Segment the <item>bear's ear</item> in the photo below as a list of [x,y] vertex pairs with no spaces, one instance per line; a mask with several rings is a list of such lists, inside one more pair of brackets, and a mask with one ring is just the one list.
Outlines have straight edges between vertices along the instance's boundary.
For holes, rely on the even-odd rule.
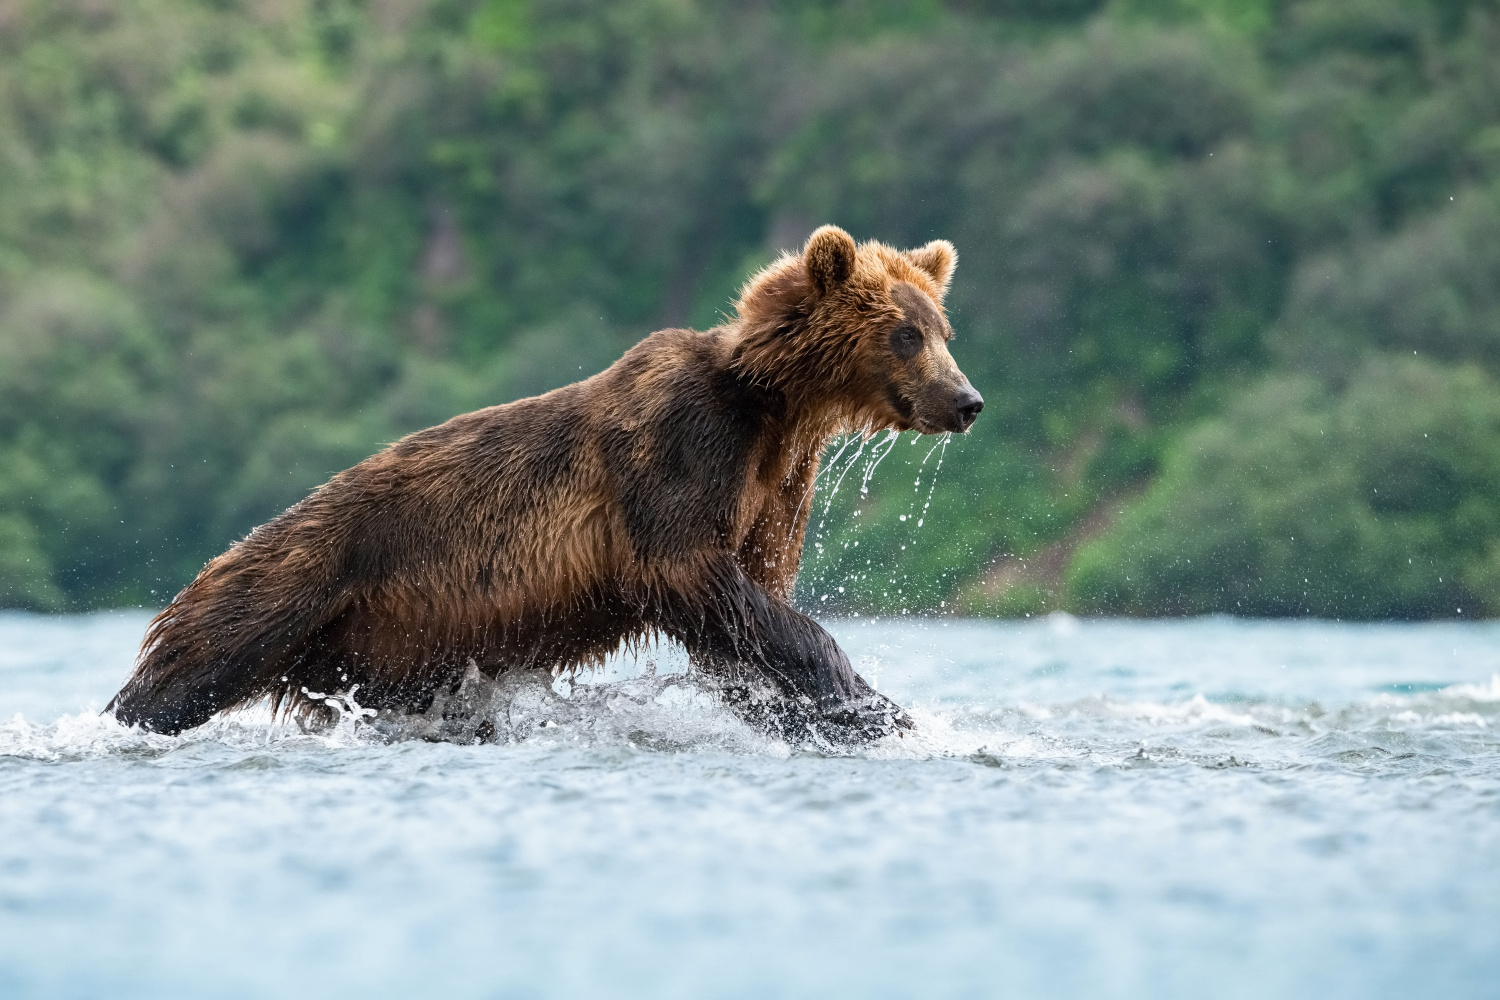
[[930,275],[939,288],[940,295],[946,295],[957,260],[956,248],[948,241],[939,239],[931,241],[923,247],[906,252],[905,256],[918,268]]
[[851,236],[843,230],[833,225],[825,225],[816,230],[809,238],[804,251],[804,259],[810,277],[819,293],[826,294],[844,284],[853,273],[856,254],[856,246]]

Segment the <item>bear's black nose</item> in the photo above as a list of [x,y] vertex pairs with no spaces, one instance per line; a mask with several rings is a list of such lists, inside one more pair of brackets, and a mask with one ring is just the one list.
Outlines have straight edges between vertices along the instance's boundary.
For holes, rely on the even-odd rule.
[[955,402],[956,423],[958,431],[965,431],[971,426],[984,405],[983,397],[969,385],[960,392]]

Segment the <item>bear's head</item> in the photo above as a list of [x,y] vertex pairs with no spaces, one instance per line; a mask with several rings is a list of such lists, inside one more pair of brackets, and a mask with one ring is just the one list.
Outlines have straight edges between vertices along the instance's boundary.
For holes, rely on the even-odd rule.
[[925,433],[962,432],[971,427],[984,402],[957,366],[947,348],[953,334],[942,305],[956,262],[956,252],[949,242],[937,239],[918,249],[903,252],[873,241],[858,245],[840,228],[826,225],[813,233],[800,255],[786,254],[749,280],[737,304],[739,333],[735,349],[735,365],[759,382],[778,388],[799,405],[835,413],[848,430],[915,430]]

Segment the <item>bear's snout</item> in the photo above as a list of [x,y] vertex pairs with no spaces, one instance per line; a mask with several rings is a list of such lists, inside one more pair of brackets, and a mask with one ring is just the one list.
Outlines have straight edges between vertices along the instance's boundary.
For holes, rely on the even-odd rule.
[[958,394],[953,405],[952,427],[953,431],[962,432],[967,431],[974,422],[983,407],[984,403],[982,396],[970,385],[966,385]]

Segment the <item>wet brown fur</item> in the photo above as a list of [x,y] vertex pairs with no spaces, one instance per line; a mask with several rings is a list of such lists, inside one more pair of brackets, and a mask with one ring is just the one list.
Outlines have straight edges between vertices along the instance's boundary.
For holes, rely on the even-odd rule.
[[109,706],[121,721],[171,733],[202,723],[217,712],[267,697],[279,711],[316,712],[303,692],[358,689],[361,705],[418,712],[459,682],[470,659],[488,676],[523,667],[556,671],[597,663],[623,644],[660,634],[679,639],[701,669],[729,679],[761,676],[790,703],[870,734],[902,724],[899,710],[869,689],[825,631],[790,606],[820,454],[831,434],[882,429],[952,430],[952,397],[968,385],[946,350],[951,333],[940,306],[957,257],[943,240],[905,254],[824,226],[800,255],[784,255],[746,283],[732,321],[708,331],[666,330],[650,335],[603,373],[551,393],[469,413],[405,438],[341,474],[210,562],[150,625],[135,672]]

